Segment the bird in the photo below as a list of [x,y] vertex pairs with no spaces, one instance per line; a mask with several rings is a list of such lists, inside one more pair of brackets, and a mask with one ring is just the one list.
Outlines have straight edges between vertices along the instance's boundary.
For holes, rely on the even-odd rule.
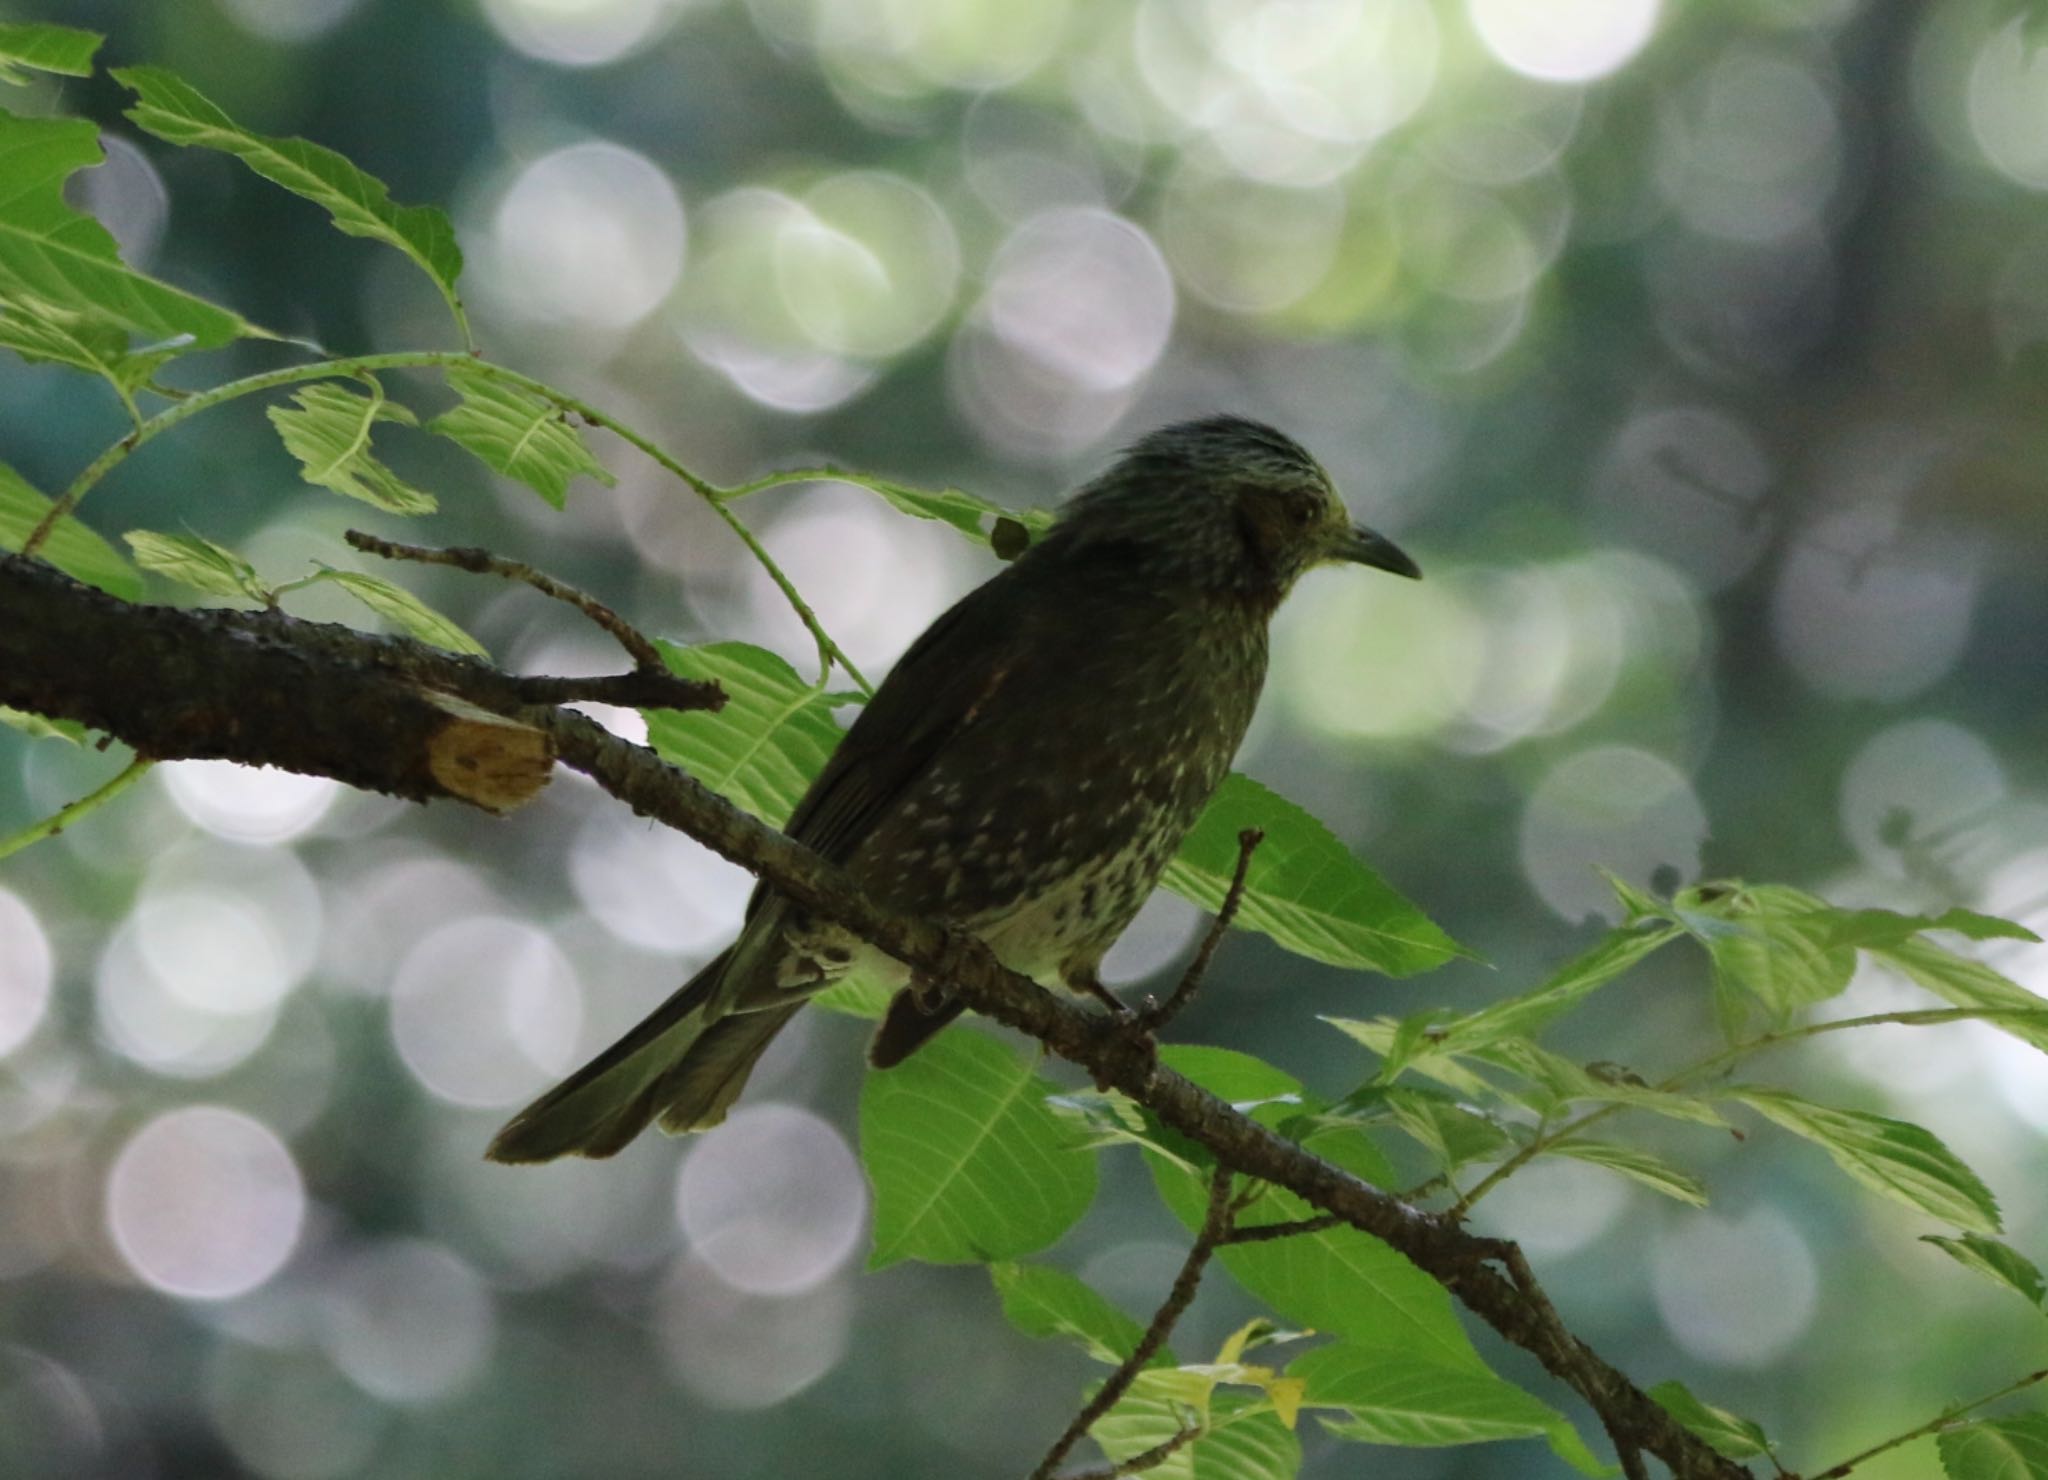
[[[787,834],[843,868],[879,907],[941,921],[979,937],[1003,964],[1037,982],[1121,1006],[1097,978],[1101,959],[1135,915],[1224,777],[1253,715],[1267,668],[1269,621],[1300,576],[1317,565],[1345,561],[1415,579],[1420,568],[1387,537],[1353,523],[1329,475],[1296,441],[1270,426],[1237,415],[1217,415],[1164,426],[1139,438],[1064,503],[1047,532],[931,623],[877,688],[788,819]],[[962,1011],[941,983],[912,982],[908,968],[762,884],[753,892],[737,939],[619,1041],[508,1121],[485,1154],[507,1164],[614,1155],[652,1123],[675,1135],[722,1123],[766,1046],[814,993],[861,972],[897,989],[868,1050],[876,1069],[896,1066]]]

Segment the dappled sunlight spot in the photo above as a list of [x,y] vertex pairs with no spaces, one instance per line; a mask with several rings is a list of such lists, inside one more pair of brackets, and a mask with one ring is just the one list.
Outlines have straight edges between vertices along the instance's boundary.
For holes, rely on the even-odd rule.
[[1466,10],[1481,41],[1504,65],[1524,75],[1550,82],[1584,82],[1612,73],[1628,62],[1649,41],[1658,20],[1659,0],[1549,0],[1537,5],[1524,0],[1467,0]]
[[1268,313],[1298,301],[1321,283],[1333,265],[1348,206],[1342,192],[1334,188],[1298,189],[1277,187],[1187,166],[1170,182],[1160,218],[1160,242],[1181,283],[1203,300],[1231,312]]
[[306,1350],[261,1350],[230,1342],[219,1345],[207,1367],[203,1397],[207,1417],[238,1460],[267,1480],[337,1480],[361,1473],[389,1422],[385,1411],[340,1375],[320,1353]]
[[445,1247],[419,1240],[399,1238],[351,1251],[323,1283],[321,1344],[339,1369],[368,1394],[400,1406],[428,1405],[448,1399],[473,1385],[487,1364],[496,1324],[492,1294],[478,1275]]
[[221,8],[244,30],[265,40],[289,44],[309,42],[327,34],[346,20],[359,8],[362,0],[221,0]]
[[170,1110],[143,1126],[120,1151],[107,1178],[105,1208],[107,1228],[124,1262],[139,1279],[165,1293],[194,1299],[226,1299],[259,1287],[280,1269],[296,1245],[307,1204],[298,1169],[285,1145],[265,1126],[233,1110],[203,1105]]
[[1630,1207],[1635,1193],[1624,1178],[1612,1171],[1555,1157],[1534,1163],[1498,1184],[1474,1210],[1474,1222],[1479,1231],[1512,1238],[1530,1254],[1542,1258],[1560,1258],[1586,1250],[1610,1230]]
[[1985,38],[1970,69],[1967,88],[1968,121],[1973,138],[1987,160],[2003,174],[2022,185],[2037,190],[2048,189],[2048,56],[2031,30],[2031,18],[2017,15]]
[[1159,249],[1138,226],[1105,210],[1063,207],[1025,221],[999,248],[988,270],[988,287],[977,314],[1003,345],[1036,367],[1087,391],[1114,392],[1128,388],[1151,371],[1164,350],[1174,321],[1174,282]]
[[178,761],[161,764],[156,771],[176,805],[195,824],[218,837],[250,844],[284,843],[312,829],[321,821],[341,788],[333,780],[269,768],[248,767],[225,761]]
[[1893,876],[1906,873],[1909,853],[1952,865],[1980,836],[1993,828],[2004,810],[2008,793],[2004,769],[1986,742],[1969,729],[1946,719],[1920,718],[1900,722],[1873,735],[1857,751],[1843,772],[1838,807],[1842,829],[1866,865]]
[[420,940],[398,965],[391,996],[390,1027],[399,1055],[418,1081],[433,1094],[458,1105],[498,1108],[519,1102],[571,1067],[582,1019],[582,989],[573,968],[544,932],[521,921],[481,915],[449,922]]
[[68,1367],[28,1346],[0,1345],[0,1426],[0,1473],[23,1477],[107,1475],[113,1462],[106,1423],[85,1382]]
[[1672,406],[1646,410],[1627,419],[1610,442],[1592,484],[1589,512],[1596,527],[1679,566],[1705,591],[1719,591],[1748,571],[1769,545],[1779,517],[1772,505],[1778,473],[1756,437],[1735,417],[1705,406]]
[[1359,738],[1426,737],[1451,721],[1469,703],[1486,658],[1486,626],[1455,580],[1434,577],[1417,585],[1349,573],[1354,580],[1326,576],[1308,583],[1281,612],[1274,626],[1274,677],[1287,705],[1307,724],[1330,735]]
[[20,896],[0,887],[0,1058],[12,1053],[24,1043],[41,1023],[48,1006],[54,975],[54,959],[48,938],[35,911]]
[[167,223],[169,200],[162,179],[147,157],[132,143],[115,133],[101,134],[101,144],[106,154],[105,163],[76,175],[71,186],[77,193],[78,204],[116,238],[122,260],[135,269],[146,269],[150,264]]
[[1166,889],[1155,890],[1129,925],[1104,956],[1098,975],[1111,986],[1140,982],[1189,955],[1208,922],[1208,916],[1195,905]]
[[1813,689],[1830,698],[1899,701],[1916,695],[1946,675],[1965,651],[1977,598],[1984,551],[1973,541],[1944,529],[1907,528],[1902,513],[1867,505],[1822,516],[1796,535],[1779,574],[1771,606],[1773,636],[1790,667]]
[[1763,1369],[1790,1352],[1810,1327],[1819,1301],[1815,1256],[1795,1224],[1772,1206],[1760,1204],[1737,1218],[1698,1210],[1673,1219],[1657,1230],[1651,1264],[1653,1296],[1668,1333],[1685,1351],[1701,1360],[1744,1369]]
[[636,822],[624,823],[609,813],[595,813],[582,823],[570,848],[569,875],[579,901],[615,937],[644,949],[680,954],[693,960],[707,957],[731,935],[752,884],[750,876],[673,829]]
[[695,1252],[678,1261],[658,1297],[656,1338],[673,1378],[699,1400],[718,1409],[751,1410],[773,1407],[802,1391],[830,1372],[846,1356],[854,1297],[845,1282],[833,1279],[789,1299],[750,1294],[725,1282]]
[[[262,1004],[239,1012],[200,1005],[211,983],[204,974],[215,947],[234,942],[198,929],[160,934],[155,957],[144,951],[137,917],[133,915],[114,930],[96,964],[94,1003],[98,1031],[116,1051],[158,1073],[183,1078],[210,1078],[240,1063],[264,1043],[274,1025],[283,988],[270,992],[271,983],[246,978],[239,991]],[[230,919],[247,932],[240,939],[257,942],[260,962],[237,961],[237,969],[280,960],[268,922],[251,913],[216,918],[215,925]]]
[[682,272],[686,223],[681,199],[665,173],[643,155],[611,142],[591,141],[560,148],[525,165],[499,195],[486,227],[477,234],[474,275],[481,294],[503,318],[603,332],[627,330],[651,313],[670,293]]
[[1520,827],[1519,852],[1524,875],[1545,903],[1567,921],[1580,922],[1591,916],[1616,919],[1620,909],[1599,870],[1604,869],[1642,888],[1662,869],[1675,869],[1682,880],[1696,878],[1708,829],[1705,811],[1689,780],[1667,760],[1634,746],[1604,745],[1578,752],[1547,771],[1526,803]]
[[1843,149],[1834,101],[1818,77],[1790,58],[1746,48],[1729,50],[1663,114],[1655,158],[1658,186],[1687,223],[1701,231],[1742,241],[1766,242],[1815,230],[1840,181]]
[[677,1218],[695,1258],[726,1284],[753,1295],[792,1296],[808,1292],[841,1270],[856,1251],[866,1223],[867,1193],[859,1167],[842,1134],[822,1118],[797,1106],[766,1101],[738,1108],[723,1125],[695,1141],[680,1167],[675,1200]]
[[695,0],[483,0],[482,11],[494,29],[514,48],[540,60],[574,67],[597,66],[615,61],[657,39],[678,13],[691,7]]

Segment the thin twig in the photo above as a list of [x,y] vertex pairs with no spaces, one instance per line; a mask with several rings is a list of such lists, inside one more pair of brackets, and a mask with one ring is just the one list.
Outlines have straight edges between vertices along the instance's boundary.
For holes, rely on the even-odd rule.
[[1162,1464],[1181,1449],[1201,1436],[1206,1431],[1200,1424],[1183,1427],[1167,1440],[1125,1460],[1070,1476],[1067,1480],[1116,1480],[1150,1470]]
[[1264,839],[1263,830],[1248,827],[1238,834],[1239,852],[1232,880],[1208,931],[1172,993],[1162,1002],[1151,1004],[1136,1014],[1135,1026],[1143,1032],[1154,1032],[1166,1025],[1192,1000],[1208,970],[1242,903],[1252,855]]
[[1068,1425],[1033,1472],[1029,1480],[1048,1480],[1078,1440],[1125,1395],[1132,1383],[1160,1348],[1194,1297],[1206,1264],[1230,1231],[1232,1172],[1220,1164],[1212,1174],[1205,1220],[1167,1296],[1130,1353]]
[[57,835],[78,820],[126,791],[149,771],[154,762],[138,756],[126,767],[94,791],[66,805],[54,813],[0,839],[0,860],[35,843]]
[[1813,1476],[1811,1480],[1841,1480],[1861,1464],[1912,1441],[1937,1432],[1970,1412],[2048,1380],[2048,1368],[2032,1372],[1997,1391],[1947,1409],[1928,1422],[1883,1441]]
[[423,547],[395,542],[352,528],[343,535],[347,543],[361,551],[389,559],[447,566],[525,583],[547,596],[575,607],[620,642],[638,668],[667,671],[656,645],[613,610],[593,597],[542,572],[531,565],[493,554],[479,547]]
[[1345,1225],[1347,1220],[1333,1214],[1324,1214],[1314,1217],[1288,1222],[1232,1228],[1221,1242],[1227,1246],[1265,1242],[1300,1236],[1310,1235]]
[[[1596,1392],[1602,1387],[1590,1353],[1566,1325],[1536,1277],[1519,1245],[1509,1240],[1487,1240],[1492,1255],[1505,1267],[1513,1284],[1528,1303],[1540,1327],[1549,1334],[1555,1356],[1581,1379],[1581,1392]],[[1650,1480],[1641,1450],[1626,1422],[1611,1411],[1608,1404],[1597,1399],[1589,1400],[1616,1450],[1625,1480]]]

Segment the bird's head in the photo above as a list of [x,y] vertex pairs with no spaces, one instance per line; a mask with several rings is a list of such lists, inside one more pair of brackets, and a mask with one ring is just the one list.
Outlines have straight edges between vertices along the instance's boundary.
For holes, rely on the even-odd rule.
[[1327,473],[1293,440],[1269,426],[1239,417],[1219,416],[1162,427],[1139,440],[1064,506],[1058,528],[1065,543],[1122,551],[1135,571],[1237,593],[1274,607],[1304,572],[1322,563],[1351,561],[1413,578],[1421,574],[1414,562],[1388,539],[1352,522]]

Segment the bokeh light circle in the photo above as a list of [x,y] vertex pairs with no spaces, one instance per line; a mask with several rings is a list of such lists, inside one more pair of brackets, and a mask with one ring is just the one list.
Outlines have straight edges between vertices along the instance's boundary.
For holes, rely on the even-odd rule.
[[54,975],[54,962],[49,940],[35,911],[20,896],[0,887],[0,1058],[12,1053],[26,1041],[42,1021],[48,1007]]
[[573,67],[590,67],[610,63],[651,42],[688,0],[483,0],[482,11],[494,29],[517,50],[540,60]]
[[717,1131],[699,1140],[681,1164],[676,1193],[677,1218],[696,1256],[723,1282],[751,1294],[785,1296],[811,1290],[837,1272],[855,1252],[865,1223],[866,1190],[859,1166],[843,1136],[828,1122],[801,1107],[771,1102],[742,1106]]
[[751,1294],[728,1284],[694,1254],[681,1260],[659,1296],[656,1335],[672,1374],[696,1399],[712,1407],[748,1411],[772,1407],[803,1391],[837,1367],[847,1354],[854,1295],[843,1281],[830,1280],[791,1299]]
[[1763,1369],[1783,1358],[1809,1329],[1818,1304],[1818,1272],[1813,1253],[1795,1223],[1772,1207],[1759,1205],[1736,1218],[1697,1212],[1660,1230],[1652,1260],[1652,1289],[1658,1310],[1674,1341],[1700,1360],[1738,1368]]
[[1662,869],[1675,869],[1682,880],[1696,877],[1707,828],[1705,811],[1689,780],[1670,762],[1637,746],[1603,745],[1579,752],[1553,767],[1540,781],[1525,806],[1520,832],[1520,856],[1525,876],[1546,904],[1568,921],[1580,921],[1594,915],[1618,919],[1619,907],[1599,871],[1603,869],[1641,887]]
[[521,1101],[572,1066],[582,1022],[582,991],[574,969],[546,933],[521,921],[490,915],[450,921],[417,942],[398,965],[391,996],[391,1030],[400,1058],[431,1093],[461,1106],[500,1108]]
[[495,1327],[493,1301],[488,1287],[466,1263],[442,1246],[413,1239],[396,1239],[352,1252],[326,1283],[324,1347],[339,1369],[368,1394],[397,1405],[411,1406],[439,1402],[468,1388],[484,1371]]
[[243,766],[228,761],[180,761],[161,764],[157,770],[176,805],[194,824],[217,836],[234,841],[259,844],[280,844],[307,832],[322,819],[341,789],[335,781],[275,769]]
[[295,1248],[307,1209],[300,1173],[288,1149],[266,1126],[236,1111],[204,1104],[167,1111],[145,1125],[121,1149],[107,1178],[105,1220],[116,1250],[137,1277],[158,1290],[188,1299],[225,1299],[252,1291],[276,1274]]
[[1504,65],[1524,75],[1552,82],[1586,82],[1621,68],[1648,42],[1656,26],[1660,6],[1657,0],[1467,0],[1467,11],[1480,40]]

